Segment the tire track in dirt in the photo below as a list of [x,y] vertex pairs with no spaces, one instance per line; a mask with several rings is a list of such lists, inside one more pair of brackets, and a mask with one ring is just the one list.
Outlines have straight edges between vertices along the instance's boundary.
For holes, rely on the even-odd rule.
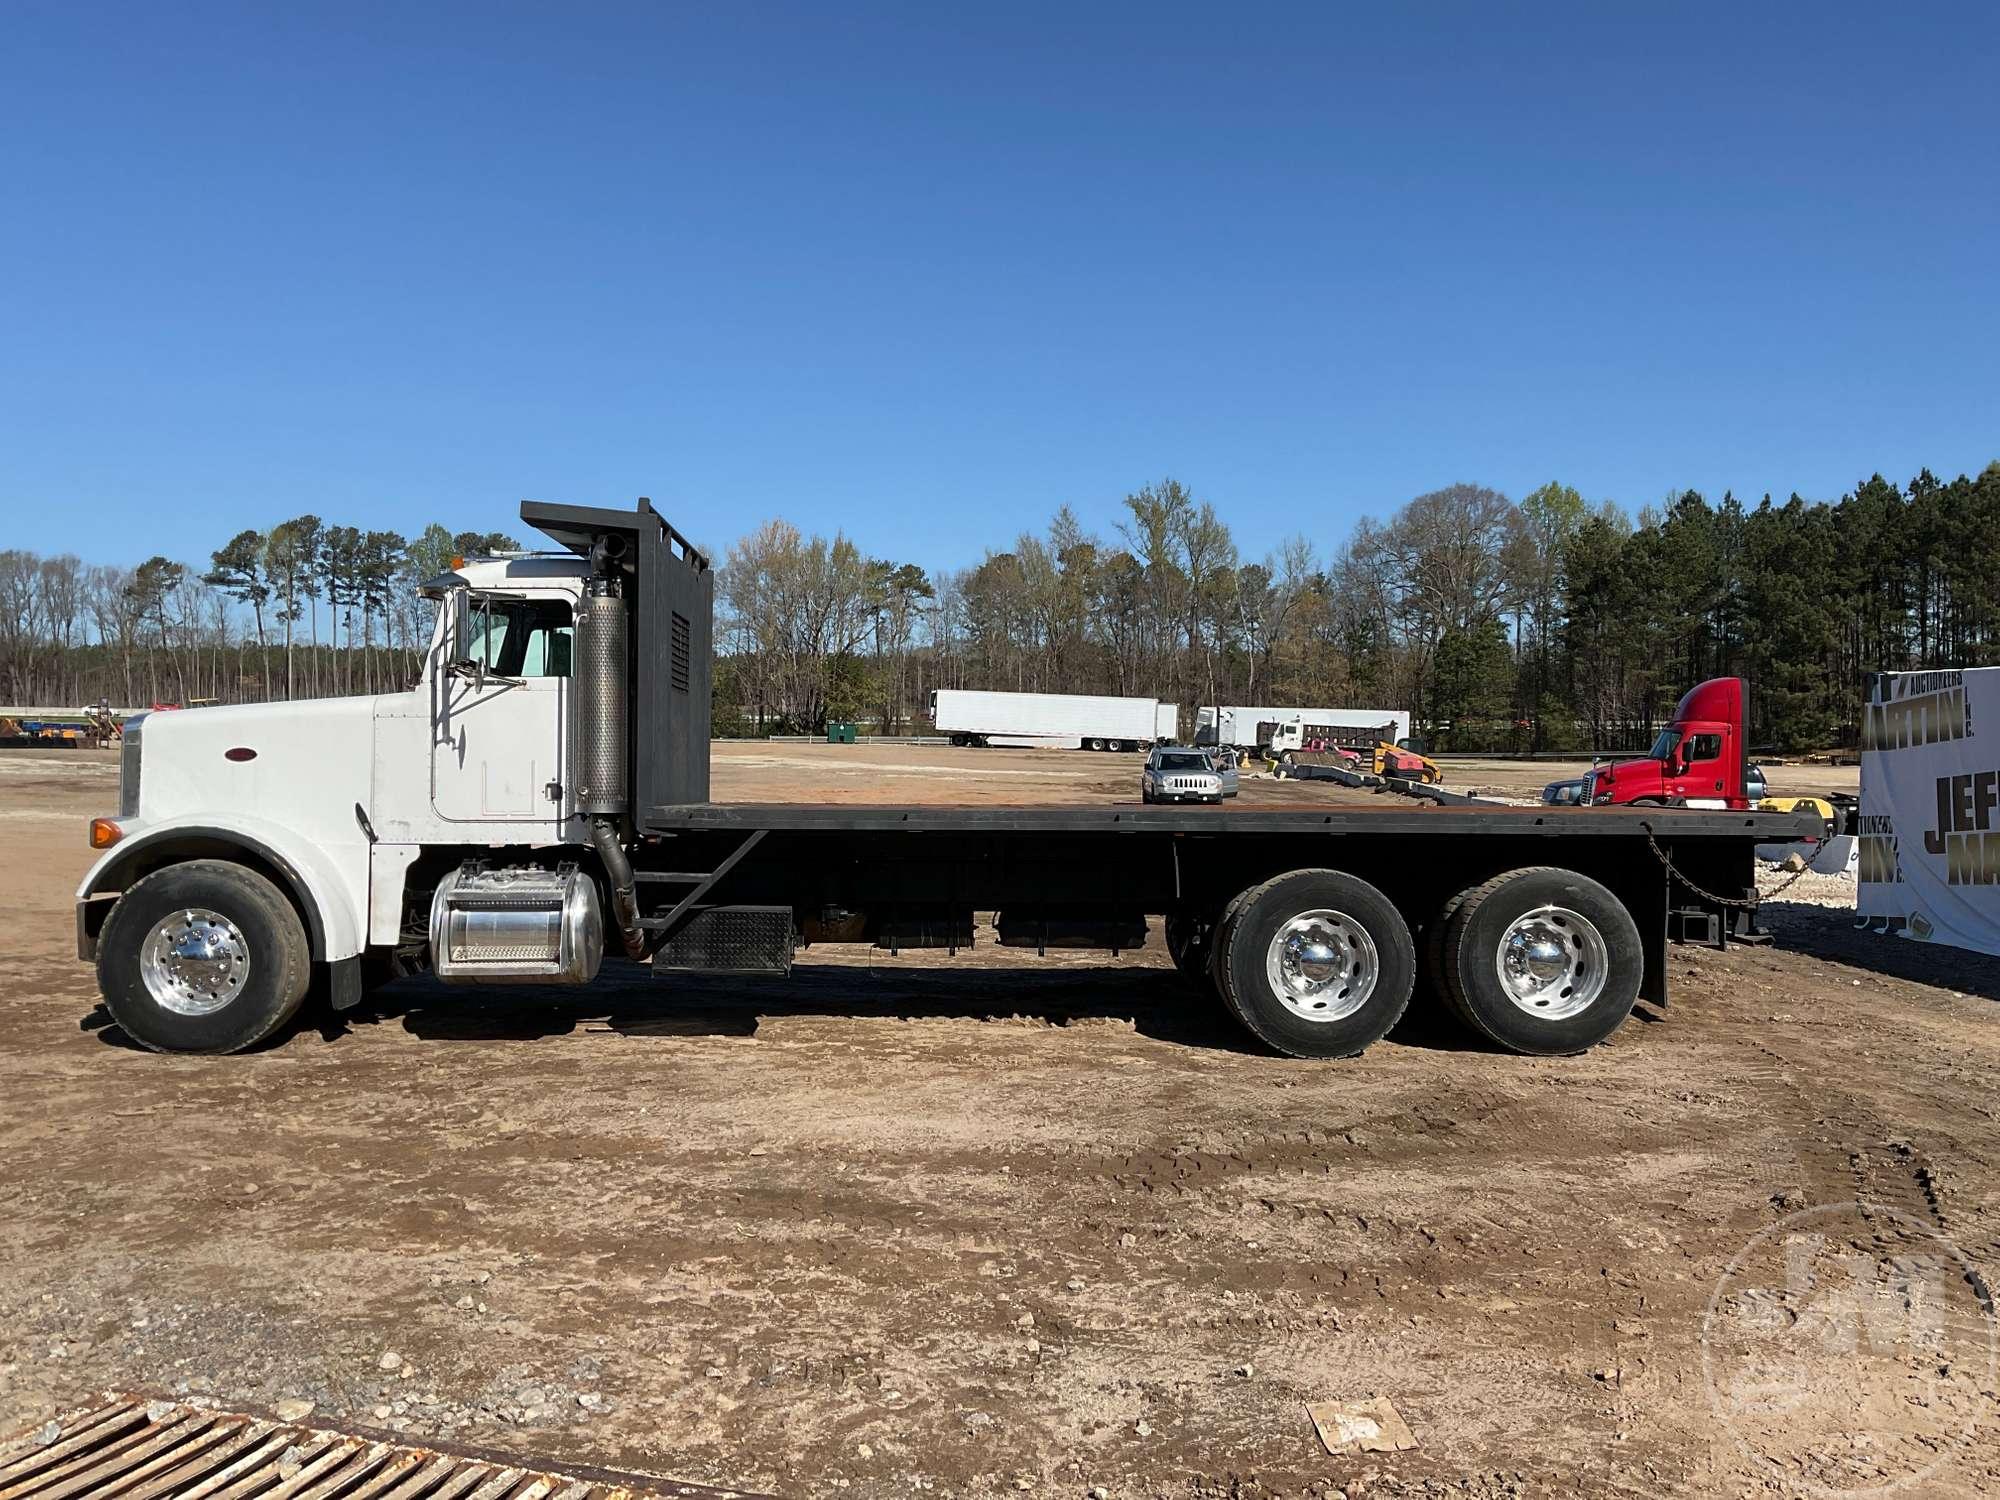
[[[1850,1237],[1851,1249],[1881,1255],[1913,1238],[1897,1219],[1927,1225],[1972,1262],[1967,1281],[1990,1319],[1995,1313],[1995,1298],[1981,1266],[2000,1260],[2000,1236],[1975,1230],[1969,1218],[1947,1210],[1940,1153],[1920,1149],[1905,1131],[1897,1131],[1853,1092],[1831,1084],[1823,1074],[1815,1079],[1814,1095],[1822,1101],[1816,1121],[1820,1134],[1800,1143],[1799,1154],[1807,1173],[1800,1204],[1780,1193],[1773,1204],[1784,1209],[1854,1202],[1874,1237],[1865,1244],[1859,1235]],[[1806,1093],[1793,1082],[1801,1067],[1767,1044],[1758,1041],[1757,1049],[1783,1066],[1779,1076],[1804,1100]],[[1839,1106],[1829,1111],[1824,1102],[1831,1094]],[[1980,1235],[1969,1244],[1963,1237],[1971,1231]]]

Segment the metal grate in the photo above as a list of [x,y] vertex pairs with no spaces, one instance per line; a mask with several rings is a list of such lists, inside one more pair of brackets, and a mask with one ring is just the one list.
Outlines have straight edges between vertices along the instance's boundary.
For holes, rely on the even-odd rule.
[[790,972],[794,948],[793,912],[789,906],[725,906],[694,912],[654,955],[655,971],[763,973],[785,974]]
[[677,612],[673,612],[671,620],[671,682],[673,687],[682,692],[690,691],[691,650],[690,639],[690,620]]
[[545,1468],[518,1458],[447,1445],[421,1446],[364,1428],[345,1432],[195,1408],[174,1402],[112,1397],[104,1405],[69,1414],[0,1443],[0,1500],[87,1500],[115,1494],[121,1500],[720,1500],[743,1492],[593,1468]]

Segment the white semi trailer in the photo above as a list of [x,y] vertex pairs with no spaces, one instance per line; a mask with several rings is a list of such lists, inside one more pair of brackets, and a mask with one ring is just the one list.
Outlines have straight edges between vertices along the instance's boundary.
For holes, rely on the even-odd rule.
[[974,745],[1133,750],[1176,737],[1177,705],[1147,698],[1044,693],[939,689],[930,696],[931,719],[937,731],[956,745]]
[[1269,743],[1269,736],[1260,726],[1298,721],[1318,725],[1373,730],[1391,722],[1395,727],[1394,739],[1398,744],[1410,738],[1410,716],[1407,712],[1376,709],[1342,709],[1311,707],[1243,706],[1202,706],[1196,711],[1195,744],[1200,745],[1224,745],[1244,749],[1259,749]]

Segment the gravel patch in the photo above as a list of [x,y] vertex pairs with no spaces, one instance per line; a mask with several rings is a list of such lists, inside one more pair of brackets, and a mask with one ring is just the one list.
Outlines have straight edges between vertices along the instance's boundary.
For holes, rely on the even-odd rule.
[[[1810,871],[1795,876],[1774,864],[1760,861],[1757,870],[1757,888],[1769,903],[1796,903],[1853,909],[1856,897],[1856,880],[1847,874],[1822,874]],[[1780,893],[1772,894],[1780,885],[1785,887]]]

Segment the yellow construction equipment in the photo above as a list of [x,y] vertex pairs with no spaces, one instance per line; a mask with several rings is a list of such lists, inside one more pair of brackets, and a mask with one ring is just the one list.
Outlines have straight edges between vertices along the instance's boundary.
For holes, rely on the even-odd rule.
[[1373,748],[1374,773],[1380,776],[1392,776],[1424,784],[1438,785],[1444,779],[1441,767],[1424,755],[1385,741],[1378,741]]

